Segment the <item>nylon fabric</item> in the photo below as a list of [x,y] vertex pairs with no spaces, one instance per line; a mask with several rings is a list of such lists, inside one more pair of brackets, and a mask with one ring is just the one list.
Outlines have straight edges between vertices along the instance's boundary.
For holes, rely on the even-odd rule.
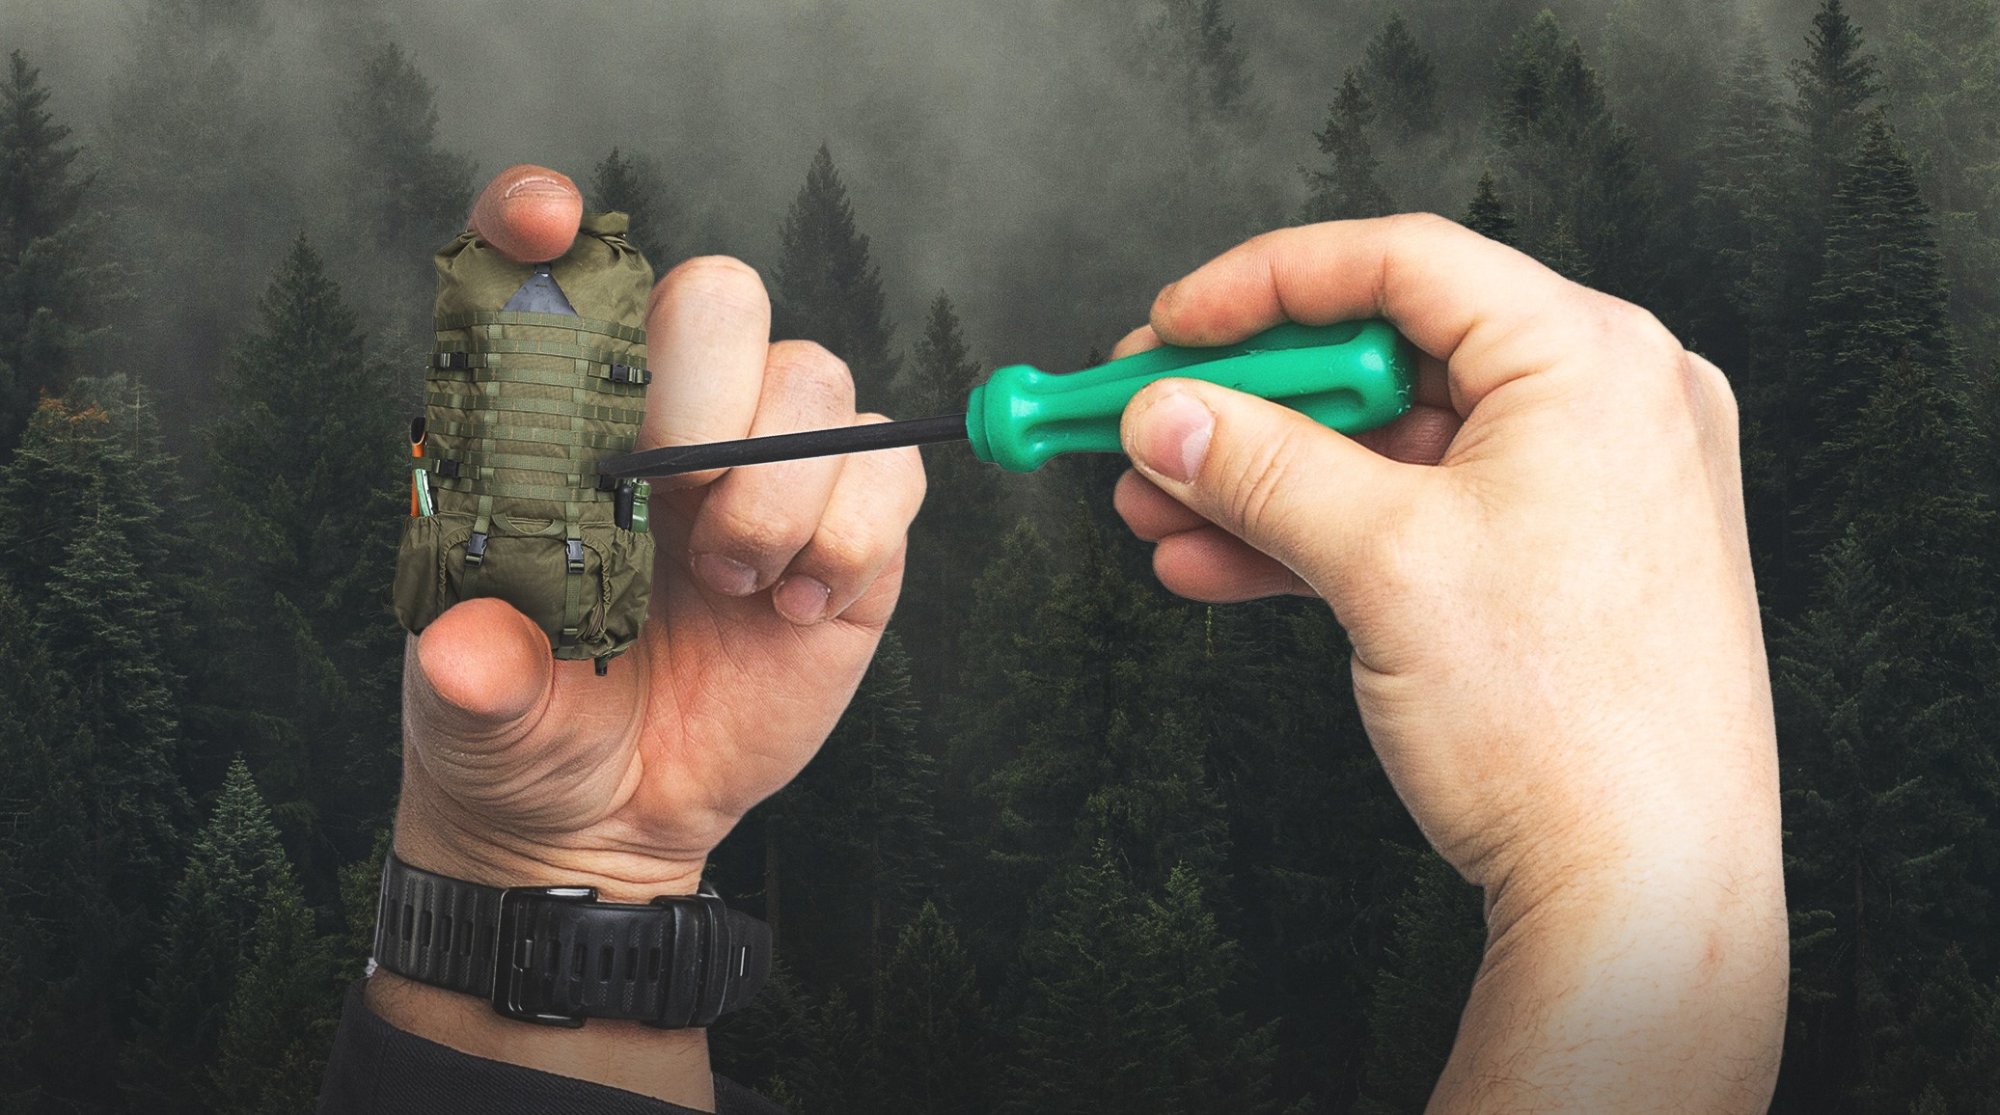
[[[415,465],[429,474],[435,496],[434,514],[410,520],[400,549],[395,607],[406,629],[419,633],[455,602],[475,597],[502,598],[539,624],[558,658],[609,658],[637,639],[650,597],[654,544],[650,535],[617,522],[614,492],[598,489],[597,461],[630,450],[643,415],[647,363],[643,319],[652,284],[652,269],[629,240],[623,214],[588,215],[570,252],[550,265],[551,275],[579,316],[499,309],[536,271],[507,259],[468,230],[437,253],[436,348],[426,375],[426,456]],[[456,462],[457,477],[438,475],[443,461]]]

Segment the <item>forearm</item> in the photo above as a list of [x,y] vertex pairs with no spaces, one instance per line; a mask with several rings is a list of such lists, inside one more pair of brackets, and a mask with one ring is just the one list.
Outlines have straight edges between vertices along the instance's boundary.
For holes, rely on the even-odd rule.
[[1776,834],[1695,822],[1664,852],[1622,854],[1597,863],[1562,865],[1567,878],[1522,879],[1489,894],[1489,943],[1450,1058],[1428,1112],[1764,1112],[1769,1104],[1782,1044],[1788,974],[1788,938]]

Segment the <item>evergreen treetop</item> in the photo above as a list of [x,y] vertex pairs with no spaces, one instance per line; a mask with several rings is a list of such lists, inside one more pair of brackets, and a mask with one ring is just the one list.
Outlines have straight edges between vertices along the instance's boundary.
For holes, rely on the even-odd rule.
[[675,245],[680,213],[656,161],[646,155],[628,155],[616,146],[593,168],[587,193],[588,205],[595,210],[625,212],[630,220],[629,238],[646,257],[657,275],[664,274],[678,260]]
[[1370,87],[1374,89],[1385,119],[1398,137],[1407,138],[1429,134],[1437,129],[1440,123],[1436,107],[1437,81],[1435,63],[1411,34],[1400,12],[1393,10],[1383,27],[1366,47],[1364,68]]
[[1503,244],[1512,244],[1514,223],[1503,200],[1498,195],[1490,165],[1482,172],[1475,195],[1462,222],[1471,230]]
[[852,373],[863,410],[883,406],[901,362],[891,349],[893,330],[885,318],[885,299],[879,270],[870,258],[868,236],[859,231],[848,192],[826,145],[819,146],[804,182],[781,227],[781,256],[773,274],[774,336],[818,341],[846,362]]
[[1312,192],[1302,216],[1309,221],[1348,219],[1383,215],[1393,207],[1388,195],[1375,178],[1379,164],[1366,133],[1375,118],[1375,105],[1361,85],[1357,71],[1348,69],[1322,130],[1315,137],[1321,152],[1331,157],[1331,165],[1326,171],[1307,171],[1307,180]]
[[1787,71],[1798,98],[1790,111],[1802,136],[1812,180],[1830,193],[1861,137],[1865,123],[1865,110],[1878,91],[1878,69],[1874,56],[1865,50],[1861,30],[1846,13],[1842,0],[1823,0],[1806,38],[1807,57],[1793,61]]

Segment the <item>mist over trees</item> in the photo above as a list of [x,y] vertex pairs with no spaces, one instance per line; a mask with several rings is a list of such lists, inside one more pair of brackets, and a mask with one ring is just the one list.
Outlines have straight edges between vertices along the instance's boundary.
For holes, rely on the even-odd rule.
[[[472,28],[452,5],[286,0],[19,0],[0,14],[0,725],[0,1111],[300,1111],[317,1084],[343,984],[358,974],[396,781],[400,636],[386,605],[403,496],[400,436],[429,345],[430,253],[459,227],[482,175],[519,160],[566,169],[596,206],[627,210],[657,272],[701,251],[737,253],[767,275],[778,336],[817,339],[851,364],[864,406],[907,417],[951,412],[994,365],[1084,366],[1140,321],[1156,287],[1248,233],[1288,223],[1430,208],[1647,308],[1729,375],[1741,405],[1745,482],[1779,721],[1794,939],[1790,1029],[1775,1111],[1859,1115],[1991,1111],[2000,1090],[2000,713],[2000,449],[2000,7],[1991,0],[1513,0],[1352,5],[1183,0],[1032,4],[585,4],[559,27],[503,12]],[[718,1067],[800,1111],[1387,1112],[1419,1110],[1445,1058],[1482,944],[1480,897],[1424,846],[1370,754],[1347,683],[1348,647],[1323,605],[1291,600],[1212,608],[1165,595],[1107,505],[1116,459],[1067,459],[1015,478],[936,445],[898,618],[826,752],[716,852],[715,885],[779,930],[781,967],[763,997],[714,1031]]]

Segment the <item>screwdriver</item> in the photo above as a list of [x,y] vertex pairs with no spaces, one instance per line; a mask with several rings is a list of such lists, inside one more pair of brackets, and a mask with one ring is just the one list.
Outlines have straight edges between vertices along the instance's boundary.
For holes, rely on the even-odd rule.
[[1031,472],[1062,452],[1120,452],[1119,425],[1125,406],[1147,384],[1168,377],[1199,379],[1256,395],[1291,408],[1336,431],[1352,434],[1384,425],[1409,409],[1415,370],[1415,350],[1386,321],[1368,320],[1321,326],[1281,325],[1234,344],[1205,348],[1165,346],[1077,372],[1053,375],[1024,364],[1001,367],[970,393],[967,413],[650,450],[605,458],[598,464],[600,475],[623,478],[655,478],[702,470],[966,439],[976,457],[1010,471]]

